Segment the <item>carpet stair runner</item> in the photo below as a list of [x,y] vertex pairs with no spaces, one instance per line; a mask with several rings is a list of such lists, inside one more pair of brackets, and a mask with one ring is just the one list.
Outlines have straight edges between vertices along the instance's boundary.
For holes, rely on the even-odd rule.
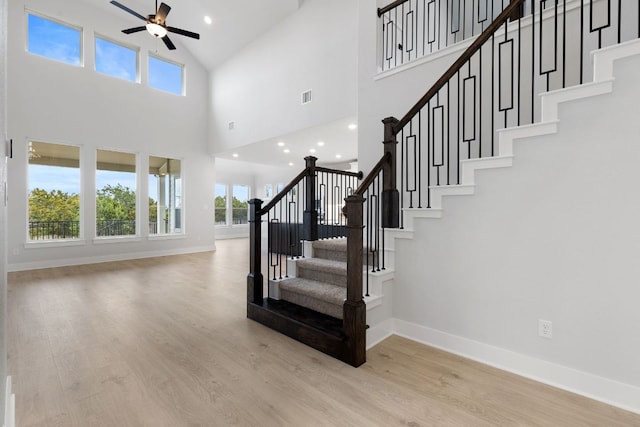
[[347,242],[345,238],[313,241],[312,245],[314,257],[296,260],[296,277],[289,278],[279,282],[280,294],[280,299],[303,306],[339,319],[343,318],[343,305],[346,298],[347,288]]

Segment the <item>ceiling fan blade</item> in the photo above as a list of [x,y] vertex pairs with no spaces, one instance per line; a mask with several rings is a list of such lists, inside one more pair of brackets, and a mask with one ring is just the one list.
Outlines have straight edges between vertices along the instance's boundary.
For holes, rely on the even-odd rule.
[[168,36],[166,36],[162,38],[163,41],[169,50],[175,50],[176,48],[174,44],[171,41]]
[[189,37],[196,39],[200,39],[200,35],[197,33],[192,32],[185,30],[173,27],[168,26],[166,27],[167,31],[181,35]]
[[114,0],[112,0],[110,3],[123,10],[135,16],[144,21],[146,21],[145,17],[129,8]]
[[167,16],[171,9],[171,7],[164,3],[161,3],[160,7],[159,7],[155,17],[156,22],[160,24],[164,24],[165,21]]
[[144,26],[140,26],[142,27],[136,27],[122,30],[122,32],[126,34],[130,34],[146,30],[146,27]]

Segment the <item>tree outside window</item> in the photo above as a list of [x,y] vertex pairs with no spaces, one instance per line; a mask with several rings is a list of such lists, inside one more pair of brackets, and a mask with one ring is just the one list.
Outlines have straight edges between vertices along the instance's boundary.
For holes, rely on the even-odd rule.
[[215,183],[215,225],[227,225],[227,187],[225,184]]
[[233,195],[232,204],[232,222],[234,225],[241,224],[248,224],[248,210],[249,190],[249,186],[241,185],[234,185],[232,195]]
[[96,181],[96,236],[101,237],[136,235],[136,164],[135,154],[103,150],[97,150]]
[[80,237],[80,170],[79,165],[80,151],[79,147],[31,141],[28,146],[29,201],[28,199],[29,211],[28,236],[29,240],[45,240],[76,239]]

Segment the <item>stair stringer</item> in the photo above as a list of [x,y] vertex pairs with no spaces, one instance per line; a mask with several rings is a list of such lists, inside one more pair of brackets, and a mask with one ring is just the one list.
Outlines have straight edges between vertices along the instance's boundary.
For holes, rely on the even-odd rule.
[[[384,229],[387,250],[396,252],[396,239],[413,239],[415,222],[419,220],[430,220],[442,218],[443,212],[443,201],[448,196],[474,195],[477,171],[509,167],[513,167],[514,143],[517,140],[556,134],[560,120],[559,113],[559,106],[564,103],[586,98],[613,93],[614,73],[614,62],[618,59],[640,54],[640,38],[592,52],[594,68],[594,78],[593,82],[540,94],[541,100],[541,121],[533,124],[498,130],[498,152],[496,156],[461,160],[461,185],[431,186],[431,208],[403,208],[403,229]],[[387,305],[393,302],[393,276],[390,276],[383,289],[385,299],[373,314],[383,313],[368,321],[370,327],[367,331],[367,349],[371,348],[395,332],[392,310]]]

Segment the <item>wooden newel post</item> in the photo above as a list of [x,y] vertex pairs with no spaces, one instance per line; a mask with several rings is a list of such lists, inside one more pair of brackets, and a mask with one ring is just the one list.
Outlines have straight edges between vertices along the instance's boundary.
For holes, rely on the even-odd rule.
[[346,231],[347,235],[347,298],[343,307],[343,323],[348,345],[346,358],[348,363],[354,366],[359,366],[366,362],[366,306],[362,296],[363,292],[363,208],[364,198],[360,195],[353,195],[346,198],[345,212],[347,219]]
[[318,214],[316,200],[316,165],[317,157],[309,156],[305,158],[308,175],[307,176],[305,188],[305,209],[303,215],[303,240],[312,241],[318,240]]
[[523,0],[511,0],[511,3],[519,3],[519,5],[513,12],[509,17],[510,21],[515,21],[522,18],[524,15],[524,4]]
[[397,175],[396,167],[397,161],[396,149],[398,142],[394,130],[394,126],[400,121],[393,117],[388,117],[383,120],[384,128],[384,154],[390,153],[389,161],[385,165],[383,169],[382,213],[382,219],[381,223],[383,228],[399,228],[400,209],[399,194],[396,183]]
[[251,199],[249,202],[249,218],[250,240],[250,270],[247,279],[247,303],[263,304],[263,278],[261,268],[261,217],[258,212],[261,210],[262,200],[258,199]]

